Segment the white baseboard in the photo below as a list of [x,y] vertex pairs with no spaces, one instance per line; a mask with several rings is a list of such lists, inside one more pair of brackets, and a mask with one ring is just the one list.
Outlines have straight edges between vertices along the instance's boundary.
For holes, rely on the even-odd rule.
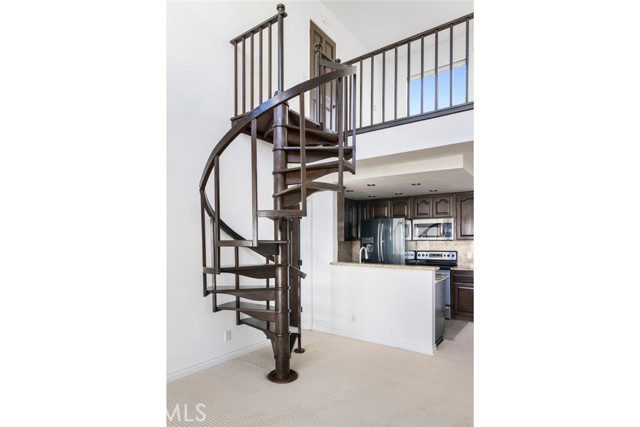
[[201,362],[179,370],[171,372],[167,376],[167,383],[168,383],[209,368],[223,363],[241,356],[271,345],[271,341],[265,338],[265,341],[245,347],[227,354]]
[[360,340],[407,350],[429,355],[434,355],[437,350],[435,345],[433,346],[427,346],[414,344],[368,334],[335,328],[326,325],[314,324],[313,330],[324,332],[346,337]]

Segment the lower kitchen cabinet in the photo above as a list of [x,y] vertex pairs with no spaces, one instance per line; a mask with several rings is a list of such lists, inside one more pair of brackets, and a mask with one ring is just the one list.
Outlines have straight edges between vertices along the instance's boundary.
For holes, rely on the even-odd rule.
[[474,309],[474,270],[451,270],[451,294],[452,316],[453,318],[473,321]]

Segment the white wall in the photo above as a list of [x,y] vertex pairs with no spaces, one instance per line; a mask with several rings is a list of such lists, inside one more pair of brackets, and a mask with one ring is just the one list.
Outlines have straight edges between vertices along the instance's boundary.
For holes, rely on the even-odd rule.
[[[238,354],[269,343],[261,332],[245,326],[236,327],[234,312],[211,313],[211,297],[202,298],[200,223],[198,186],[203,167],[213,147],[230,127],[229,119],[233,114],[233,50],[228,41],[275,14],[276,2],[169,2],[167,6],[167,304],[167,372],[171,380],[221,362]],[[320,2],[287,2],[285,25],[285,88],[290,87],[308,78],[309,58],[309,20],[313,19],[318,26],[336,41],[338,55],[353,56],[364,49]],[[223,190],[221,194],[223,219],[241,234],[250,236],[250,219],[248,137],[242,136],[221,157]],[[270,146],[261,142],[259,149],[260,208],[271,208],[272,164]],[[304,272],[311,273],[311,218],[306,218],[302,224]],[[304,321],[308,328],[311,324],[311,282],[308,278],[303,284]],[[272,231],[270,220],[261,223],[261,238],[267,238]],[[246,250],[242,260],[262,260]],[[232,340],[223,342],[223,332],[231,329]],[[313,206],[320,206],[313,197],[309,211],[315,214]],[[223,262],[232,259],[223,253]],[[221,281],[232,279],[221,275]],[[243,278],[243,283],[252,282]]]
[[432,355],[435,351],[434,284],[434,271],[414,268],[351,265],[331,265],[329,281],[315,288],[315,298],[319,303],[314,314],[314,328],[318,330]]

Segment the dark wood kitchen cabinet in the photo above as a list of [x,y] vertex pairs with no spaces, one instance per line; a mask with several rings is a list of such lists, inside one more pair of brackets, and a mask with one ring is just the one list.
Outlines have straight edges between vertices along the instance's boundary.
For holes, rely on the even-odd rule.
[[344,204],[344,225],[345,241],[351,241],[359,239],[359,204],[357,200],[347,199],[345,197]]
[[411,198],[395,198],[390,200],[390,218],[410,218],[411,214]]
[[474,311],[474,270],[451,270],[451,301],[452,317],[456,319],[467,320],[473,321]]
[[454,197],[450,194],[443,195],[433,196],[417,196],[412,198],[411,204],[412,204],[411,214],[411,219],[426,218],[454,217]]
[[382,200],[370,201],[369,204],[369,209],[370,219],[390,218],[390,201],[387,199],[380,199]]
[[456,205],[456,240],[474,240],[474,192],[466,192],[464,193],[455,193]]

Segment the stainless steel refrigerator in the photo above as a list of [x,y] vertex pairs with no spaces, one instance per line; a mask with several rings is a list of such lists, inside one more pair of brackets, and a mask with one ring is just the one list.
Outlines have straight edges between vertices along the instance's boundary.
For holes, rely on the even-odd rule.
[[362,261],[366,263],[399,264],[404,265],[405,261],[404,257],[405,253],[405,229],[406,223],[404,218],[394,218],[392,219],[379,219],[363,220],[361,223],[361,245],[366,248],[366,257]]

